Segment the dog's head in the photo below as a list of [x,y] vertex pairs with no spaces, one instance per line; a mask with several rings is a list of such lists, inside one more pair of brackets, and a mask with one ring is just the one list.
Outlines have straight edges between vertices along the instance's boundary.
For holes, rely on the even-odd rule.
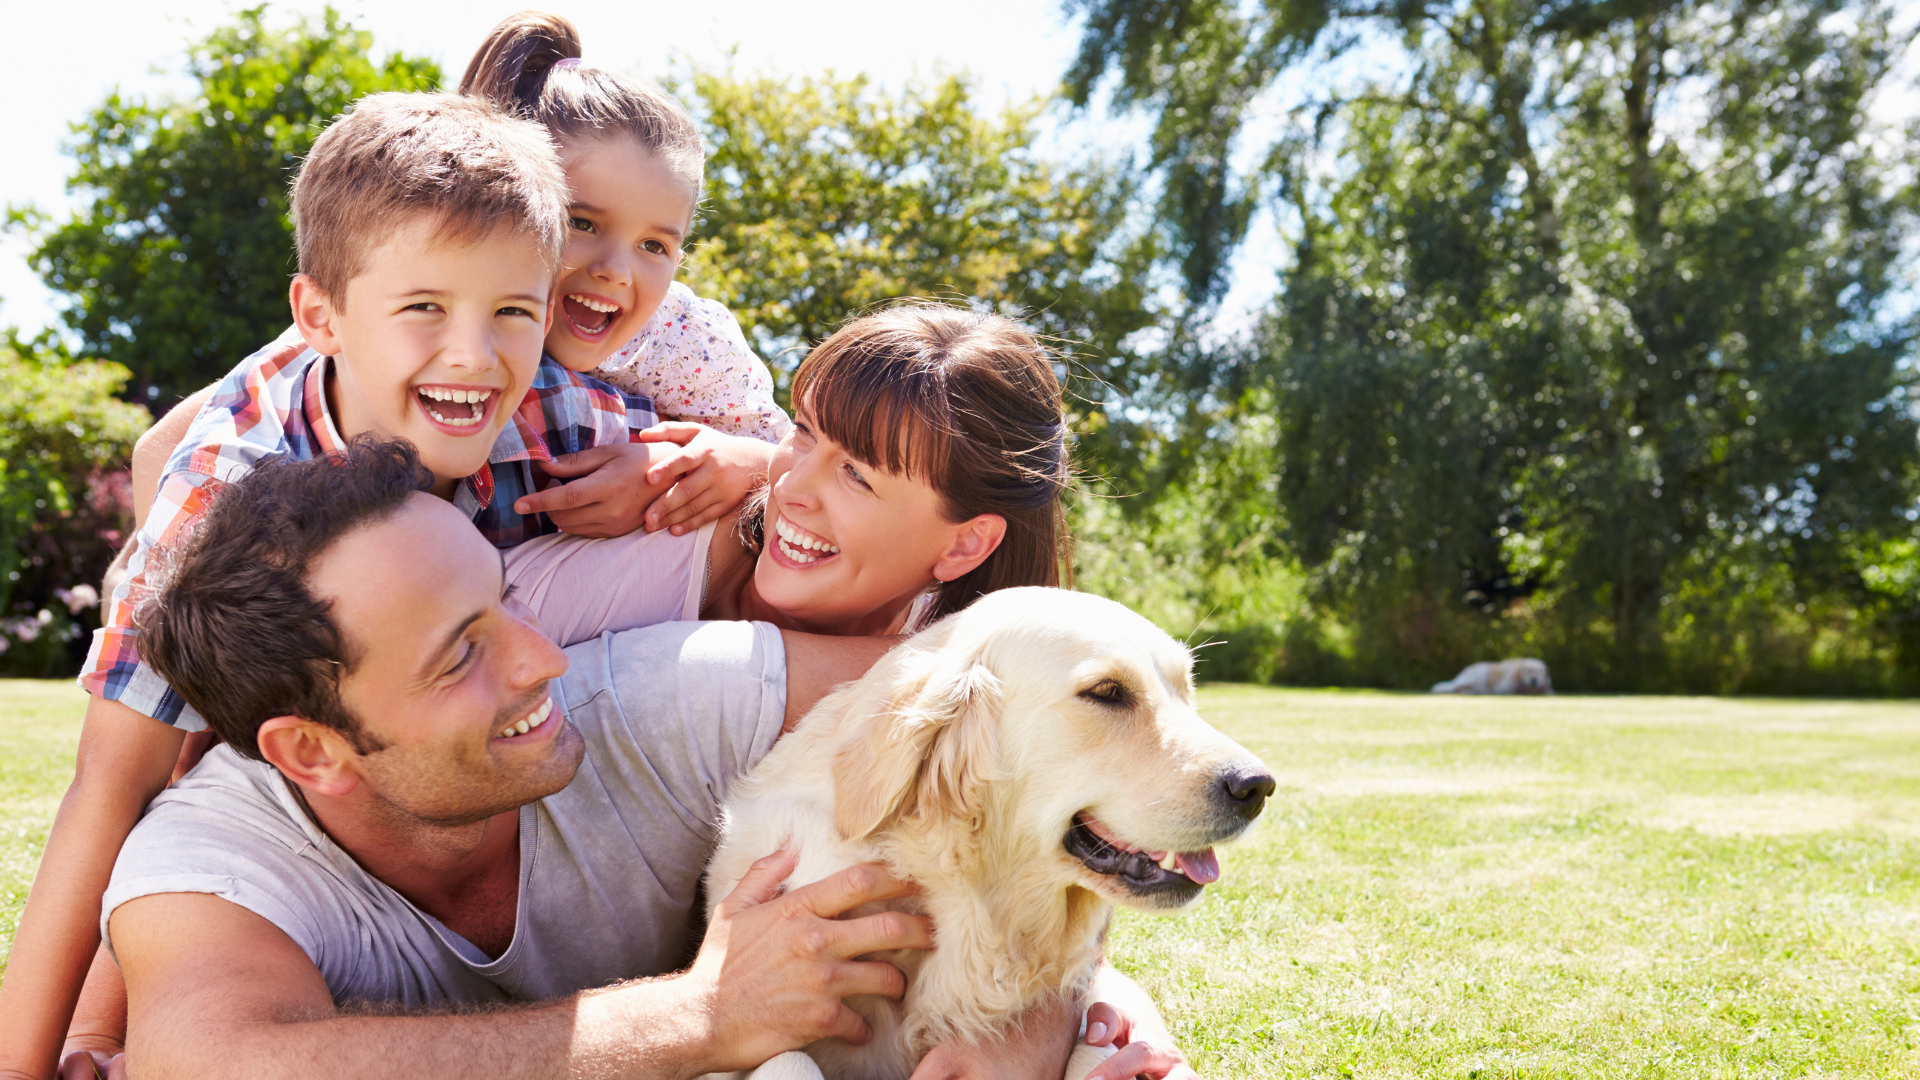
[[865,837],[896,826],[959,826],[989,866],[1083,887],[1116,904],[1163,910],[1186,906],[1220,874],[1212,846],[1237,837],[1258,816],[1275,780],[1254,756],[1203,722],[1195,712],[1189,653],[1160,630],[1122,605],[1090,595],[1053,589],[1021,588],[992,593],[898,648],[852,692],[870,719],[847,728],[835,762],[836,824],[848,837]]

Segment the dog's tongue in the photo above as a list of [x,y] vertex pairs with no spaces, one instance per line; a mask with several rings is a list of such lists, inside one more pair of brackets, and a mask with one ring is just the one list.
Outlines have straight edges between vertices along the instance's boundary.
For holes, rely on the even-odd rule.
[[1201,851],[1175,853],[1181,872],[1198,884],[1207,885],[1219,880],[1220,872],[1217,858],[1212,847]]

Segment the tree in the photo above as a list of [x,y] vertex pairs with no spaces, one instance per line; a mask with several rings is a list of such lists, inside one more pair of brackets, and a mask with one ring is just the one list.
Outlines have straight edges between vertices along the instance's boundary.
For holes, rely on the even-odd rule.
[[[1075,85],[1081,95],[1111,69],[1128,100],[1156,110],[1176,219],[1272,190],[1296,229],[1294,259],[1260,336],[1213,367],[1211,392],[1240,409],[1275,414],[1276,508],[1291,548],[1320,579],[1319,601],[1360,625],[1357,668],[1415,683],[1494,647],[1546,650],[1567,685],[1627,689],[1793,687],[1791,669],[1821,662],[1807,611],[1845,613],[1866,595],[1855,547],[1866,537],[1907,535],[1916,490],[1911,355],[1917,325],[1891,307],[1902,247],[1914,236],[1915,189],[1900,170],[1912,137],[1873,129],[1865,105],[1906,45],[1884,4],[1469,0],[1443,5],[1092,2]],[[1188,156],[1224,158],[1243,122],[1234,81],[1327,62],[1356,42],[1397,39],[1413,57],[1405,80],[1371,80],[1306,101],[1298,125],[1247,178],[1206,171],[1196,193],[1178,182]],[[1239,235],[1188,229],[1180,238],[1189,267],[1219,263]]]
[[1129,337],[1159,320],[1149,281],[1156,239],[1126,229],[1133,188],[1123,172],[1096,161],[1072,167],[1046,160],[1034,150],[1035,105],[1011,109],[995,120],[977,112],[966,79],[956,76],[890,96],[876,91],[864,78],[783,80],[696,71],[678,88],[702,122],[710,149],[706,196],[685,275],[697,292],[728,304],[782,381],[806,349],[851,317],[892,298],[944,296],[1023,319],[1064,353],[1082,438],[1081,462],[1115,459],[1119,446],[1143,431],[1107,409],[1137,387],[1145,361]]
[[133,398],[160,406],[221,376],[287,324],[286,288],[295,265],[286,191],[292,170],[325,123],[363,93],[432,88],[441,76],[433,60],[394,54],[378,65],[370,59],[371,34],[355,29],[333,10],[280,29],[266,24],[263,6],[240,11],[234,21],[189,46],[187,70],[200,86],[193,100],[124,99],[117,91],[76,128],[70,148],[79,165],[68,187],[91,194],[90,204],[57,227],[35,211],[15,209],[11,218],[36,232],[32,263],[50,288],[72,298],[63,319],[79,337],[82,354],[122,364],[133,374]]

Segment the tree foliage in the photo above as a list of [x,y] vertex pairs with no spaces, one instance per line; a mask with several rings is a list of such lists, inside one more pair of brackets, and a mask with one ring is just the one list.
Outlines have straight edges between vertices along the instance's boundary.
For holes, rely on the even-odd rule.
[[887,95],[862,78],[775,79],[696,71],[678,88],[704,125],[710,150],[706,197],[685,276],[698,293],[726,302],[782,379],[807,348],[851,317],[893,298],[942,296],[1024,319],[1066,354],[1088,455],[1112,461],[1115,447],[1142,429],[1108,417],[1105,406],[1136,389],[1148,364],[1129,338],[1157,321],[1148,275],[1158,252],[1151,235],[1126,229],[1134,185],[1124,172],[1097,161],[1070,166],[1049,160],[1034,148],[1037,103],[990,117],[979,111],[966,78],[955,76]]
[[38,234],[32,264],[51,289],[70,298],[64,319],[80,340],[82,354],[122,364],[133,373],[132,395],[162,405],[219,377],[287,324],[286,289],[295,265],[286,191],[292,170],[326,122],[369,91],[430,89],[441,76],[432,60],[395,54],[378,64],[370,60],[371,34],[355,29],[332,9],[282,28],[268,25],[263,6],[247,10],[189,47],[186,66],[200,93],[191,100],[127,98],[116,92],[75,127],[70,149],[78,164],[68,188],[89,195],[89,204],[57,226],[33,211],[13,211]]
[[[1217,366],[1219,399],[1276,417],[1274,502],[1291,550],[1316,577],[1320,602],[1356,626],[1355,670],[1417,682],[1497,647],[1545,651],[1575,687],[1804,688],[1787,669],[1871,667],[1861,538],[1907,536],[1916,487],[1911,321],[1891,309],[1902,247],[1913,236],[1915,191],[1901,169],[1910,140],[1868,125],[1865,104],[1904,47],[1885,7],[1870,3],[1585,3],[1467,0],[1443,5],[1093,3],[1078,78],[1083,87],[1110,66],[1129,94],[1159,110],[1160,140],[1170,146],[1225,146],[1243,116],[1196,109],[1246,73],[1321,62],[1368,30],[1398,35],[1414,53],[1408,78],[1355,85],[1310,101],[1257,175],[1238,182],[1209,173],[1213,192],[1273,190],[1296,229],[1294,258],[1259,338]],[[1187,234],[1188,259],[1218,262],[1234,237]]]

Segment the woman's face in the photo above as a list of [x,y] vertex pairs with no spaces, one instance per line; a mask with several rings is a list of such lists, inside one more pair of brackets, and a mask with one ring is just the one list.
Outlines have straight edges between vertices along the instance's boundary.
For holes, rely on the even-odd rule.
[[797,407],[793,429],[777,447],[769,471],[771,485],[765,523],[766,544],[755,565],[754,588],[760,599],[806,628],[829,633],[882,632],[898,612],[934,580],[951,580],[978,565],[997,546],[1005,523],[990,514],[960,524],[945,520],[939,495],[928,483],[861,462],[816,430],[809,408]]

